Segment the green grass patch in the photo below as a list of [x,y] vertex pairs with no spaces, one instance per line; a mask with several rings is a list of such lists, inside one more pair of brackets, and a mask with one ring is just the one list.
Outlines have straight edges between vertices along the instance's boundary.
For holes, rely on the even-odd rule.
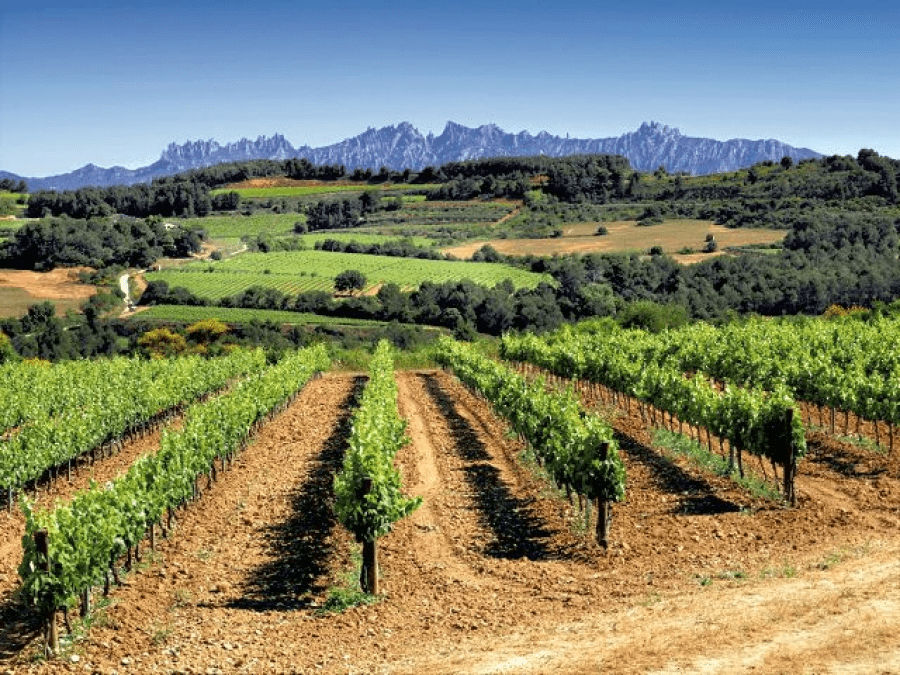
[[729,476],[736,483],[756,497],[768,499],[774,501],[781,501],[782,495],[775,486],[745,470],[745,474],[743,478],[736,472],[729,473],[727,460],[716,454],[711,452],[703,445],[682,434],[671,432],[665,429],[657,428],[653,434],[653,444],[655,448],[667,454],[679,455],[687,458],[695,465],[711,473],[724,476]]
[[373,320],[333,317],[307,313],[273,310],[170,305],[158,305],[151,307],[132,316],[130,321],[154,321],[164,323],[184,323],[188,324],[203,320],[216,319],[228,324],[245,324],[255,321],[269,321],[282,325],[336,325],[359,326],[383,326],[389,324]]
[[543,281],[551,282],[551,277],[496,263],[430,260],[320,251],[298,251],[294,252],[248,253],[218,262],[200,261],[145,275],[148,281],[161,280],[173,287],[184,287],[200,297],[215,299],[232,296],[254,285],[277,289],[291,295],[310,290],[332,291],[335,277],[347,269],[359,270],[367,279],[366,293],[379,285],[393,283],[410,290],[418,288],[425,281],[444,282],[468,279],[478,284],[492,287],[508,278],[516,288],[533,288]]

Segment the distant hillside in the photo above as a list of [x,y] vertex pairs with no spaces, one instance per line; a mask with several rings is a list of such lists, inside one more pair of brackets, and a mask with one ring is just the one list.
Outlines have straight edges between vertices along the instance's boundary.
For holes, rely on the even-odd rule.
[[[642,124],[638,130],[616,137],[597,139],[578,139],[555,136],[543,131],[533,136],[530,132],[508,133],[492,124],[471,128],[449,121],[440,135],[423,135],[407,121],[398,125],[368,130],[357,136],[329,146],[314,148],[307,146],[296,148],[280,134],[221,145],[213,140],[188,142],[182,145],[171,143],[154,164],[132,170],[121,167],[103,168],[90,164],[70,173],[42,178],[26,177],[30,189],[73,189],[86,186],[130,185],[196,168],[227,162],[260,159],[306,158],[315,164],[344,164],[348,169],[363,168],[420,169],[429,165],[438,166],[447,162],[487,157],[540,155],[557,156],[591,153],[617,154],[626,157],[634,168],[649,172],[663,165],[670,172],[705,174],[731,171],[767,160],[818,158],[820,154],[806,148],[796,148],[776,140],[756,140],[736,139],[725,141],[685,136],[679,130],[655,122]],[[0,171],[0,177],[18,179],[23,177]]]

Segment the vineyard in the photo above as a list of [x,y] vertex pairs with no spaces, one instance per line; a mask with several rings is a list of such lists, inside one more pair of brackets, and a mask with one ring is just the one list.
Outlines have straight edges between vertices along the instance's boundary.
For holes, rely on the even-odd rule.
[[413,289],[428,280],[436,283],[469,279],[479,284],[493,286],[509,278],[516,288],[533,288],[548,277],[497,263],[477,263],[457,261],[426,260],[358,254],[317,251],[299,251],[262,254],[245,254],[235,258],[218,262],[201,262],[191,263],[168,270],[145,274],[147,281],[164,280],[171,287],[183,287],[200,297],[218,299],[234,295],[254,285],[272,288],[291,294],[314,290],[333,292],[335,276],[348,269],[358,270],[366,277],[368,290],[381,284],[396,283],[402,288]]
[[[64,429],[99,407],[137,410],[72,462],[56,453],[11,485],[21,496],[0,514],[0,672],[222,672],[427,673],[884,672],[900,669],[894,626],[900,613],[898,545],[900,470],[889,445],[892,421],[878,417],[873,406],[845,411],[834,397],[808,405],[796,380],[766,381],[751,349],[722,345],[750,334],[710,328],[703,350],[699,336],[652,336],[596,326],[542,338],[505,338],[500,362],[449,338],[440,341],[435,356],[443,370],[393,372],[393,352],[382,344],[365,374],[331,372],[323,349],[302,351],[269,366],[258,352],[237,352],[222,361],[133,362],[126,360],[65,365],[21,364],[0,369],[0,387],[12,404],[4,412],[5,461],[23,456],[10,445],[44,419]],[[658,443],[660,427],[751,472],[768,471],[775,493],[762,496]],[[888,352],[863,363],[851,348],[826,350],[825,344],[866,340],[837,324],[818,342],[801,327],[795,342],[835,368],[885,373],[893,367]],[[40,658],[52,612],[62,656]],[[881,421],[881,446],[857,442],[875,433],[871,418]],[[360,569],[358,544],[377,541],[377,558],[366,552]],[[782,491],[784,466],[793,467],[793,494]],[[791,340],[785,335],[767,344],[782,354]],[[140,388],[122,382],[131,373]]]

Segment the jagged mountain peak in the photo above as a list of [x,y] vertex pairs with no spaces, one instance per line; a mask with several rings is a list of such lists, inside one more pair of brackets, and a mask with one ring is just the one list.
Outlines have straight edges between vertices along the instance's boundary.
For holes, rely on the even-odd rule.
[[449,120],[438,137],[430,132],[425,136],[407,120],[394,125],[369,128],[361,134],[325,147],[294,146],[280,133],[222,144],[212,139],[170,143],[162,153],[159,161],[149,166],[133,170],[116,167],[105,169],[90,164],[71,173],[45,178],[26,178],[31,189],[72,189],[89,185],[133,184],[187,170],[225,162],[271,159],[304,158],[316,164],[342,164],[349,169],[364,168],[420,169],[425,166],[484,157],[537,155],[558,156],[593,153],[623,154],[637,170],[651,171],[663,165],[671,172],[685,171],[694,174],[735,170],[765,160],[779,161],[785,155],[797,160],[822,156],[812,150],[792,147],[775,140],[755,141],[736,139],[725,141],[684,136],[679,129],[654,121],[642,123],[638,129],[618,137],[591,139],[562,138],[543,130],[533,135],[525,130],[510,134],[492,122],[473,128]]

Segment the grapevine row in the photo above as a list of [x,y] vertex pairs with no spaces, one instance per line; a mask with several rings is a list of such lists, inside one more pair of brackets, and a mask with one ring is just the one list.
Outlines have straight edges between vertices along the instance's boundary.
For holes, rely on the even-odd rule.
[[366,593],[378,594],[377,539],[390,531],[394,523],[413,512],[421,503],[421,498],[410,498],[403,494],[400,474],[393,462],[395,455],[408,441],[405,422],[398,413],[397,404],[398,392],[393,369],[393,353],[389,343],[384,340],[378,344],[370,366],[369,379],[358,408],[353,415],[351,432],[342,470],[335,478],[335,511],[339,520],[363,546],[363,568],[361,576],[361,586]]
[[625,493],[625,469],[617,450],[611,427],[597,415],[586,414],[572,391],[561,392],[549,391],[540,380],[530,382],[506,366],[481,355],[474,348],[443,337],[438,346],[437,361],[452,370],[462,382],[485,397],[502,416],[508,420],[512,428],[529,442],[537,457],[558,485],[587,498],[599,501],[598,537],[604,546],[608,545],[608,503],[622,501]]
[[703,376],[685,377],[682,371],[665,362],[646,360],[640,346],[626,339],[604,339],[561,331],[552,343],[532,335],[519,337],[505,336],[501,344],[501,355],[508,360],[531,363],[562,377],[585,380],[603,385],[675,416],[684,423],[702,428],[728,442],[740,462],[741,450],[765,457],[785,468],[784,479],[785,497],[793,501],[793,480],[797,459],[806,452],[805,431],[801,418],[793,414],[795,403],[783,386],[768,391],[727,385],[721,390]]
[[[147,406],[155,405],[151,397],[166,393],[164,389],[153,387],[153,383],[167,380],[184,370],[200,371],[205,361],[198,356],[179,362],[118,357],[113,359],[79,360],[51,364],[47,362],[30,360],[0,365],[0,399],[5,403],[0,409],[0,433],[12,437],[15,429],[39,418],[51,418],[66,412],[94,405],[96,401],[127,390],[134,385],[142,387]],[[185,379],[202,381],[202,377],[189,372]]]
[[[115,570],[115,560],[138,545],[149,528],[152,539],[155,523],[161,523],[167,509],[170,521],[173,510],[195,496],[198,476],[207,473],[214,475],[217,458],[224,466],[242,446],[248,437],[266,417],[285,407],[314,374],[328,367],[329,360],[322,346],[293,353],[267,370],[242,381],[226,394],[192,406],[186,414],[183,429],[163,434],[158,453],[138,459],[123,476],[104,486],[93,485],[88,491],[80,493],[69,503],[50,510],[35,510],[25,498],[22,506],[26,517],[26,534],[23,538],[24,555],[19,571],[23,581],[23,597],[30,600],[49,613],[52,627],[57,608],[72,606],[77,597],[99,583],[108,583],[108,573]],[[46,553],[38,551],[42,540],[47,547]]]
[[[831,409],[833,431],[835,410],[851,412],[864,419],[881,420],[892,425],[900,424],[900,354],[895,346],[900,339],[900,320],[881,318],[867,324],[854,319],[825,321],[818,318],[785,322],[755,320],[714,328],[703,323],[660,335],[650,335],[637,331],[627,331],[624,338],[642,344],[646,359],[665,359],[681,370],[702,372],[720,381],[771,389],[779,385],[785,386],[793,397],[814,405]],[[604,338],[610,331],[603,329]]]
[[[260,350],[239,350],[223,359],[207,359],[196,357],[159,362],[151,367],[136,366],[126,379],[113,376],[122,366],[112,361],[110,377],[105,377],[105,370],[98,368],[93,371],[93,381],[80,383],[96,397],[79,407],[68,408],[56,416],[40,414],[31,419],[0,445],[0,486],[5,488],[10,505],[14,492],[40,477],[49,469],[60,466],[107,443],[116,442],[132,431],[165,412],[224,386],[232,378],[259,370],[265,366],[265,354]],[[104,380],[113,386],[101,384]]]

